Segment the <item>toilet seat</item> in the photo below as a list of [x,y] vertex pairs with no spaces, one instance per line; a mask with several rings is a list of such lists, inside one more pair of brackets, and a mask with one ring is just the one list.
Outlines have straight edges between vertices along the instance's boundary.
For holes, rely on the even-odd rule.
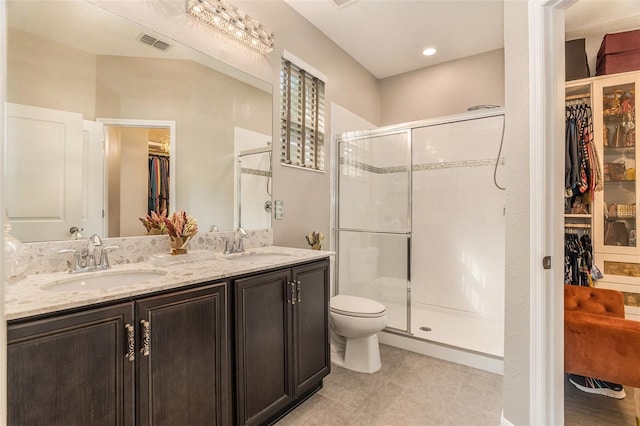
[[355,296],[343,295],[337,295],[330,299],[330,310],[332,313],[351,317],[368,318],[377,318],[386,315],[386,309],[384,305],[376,301]]

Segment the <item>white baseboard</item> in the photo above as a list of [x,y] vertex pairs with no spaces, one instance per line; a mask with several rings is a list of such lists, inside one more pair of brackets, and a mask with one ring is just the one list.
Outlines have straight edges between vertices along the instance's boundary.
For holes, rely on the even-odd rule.
[[500,422],[500,426],[514,426],[512,423],[507,420],[504,416],[504,411],[501,412]]
[[503,375],[504,371],[504,363],[503,359],[498,357],[465,350],[451,346],[423,340],[384,331],[378,334],[380,343],[400,348],[425,355],[483,370],[497,374]]

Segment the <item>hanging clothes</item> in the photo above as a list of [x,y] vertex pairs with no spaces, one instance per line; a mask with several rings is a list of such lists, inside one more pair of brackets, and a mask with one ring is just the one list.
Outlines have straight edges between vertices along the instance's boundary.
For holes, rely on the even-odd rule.
[[565,163],[566,213],[574,213],[571,209],[578,198],[581,203],[587,204],[593,202],[595,191],[601,191],[603,187],[598,155],[594,142],[593,127],[593,117],[591,107],[583,101],[578,104],[567,104],[566,109],[565,138]]
[[[584,214],[593,212],[586,211],[586,206],[593,203],[595,192],[603,190],[603,179],[597,151],[594,143],[593,122],[592,108],[582,99],[576,102],[572,101],[568,102],[565,109],[566,113],[565,132],[565,213]],[[594,286],[592,270],[597,269],[593,263],[593,252],[591,239],[587,231],[580,236],[575,232],[565,232],[565,262],[564,283],[585,286]]]
[[165,210],[169,211],[169,186],[170,182],[169,167],[170,163],[168,158],[164,156],[149,154],[149,180],[148,203],[148,215],[153,211],[160,213]]
[[565,257],[564,284],[587,286],[594,286],[591,272],[593,265],[592,243],[588,234],[586,233],[579,237],[576,233],[569,232],[564,234],[565,248],[564,246]]

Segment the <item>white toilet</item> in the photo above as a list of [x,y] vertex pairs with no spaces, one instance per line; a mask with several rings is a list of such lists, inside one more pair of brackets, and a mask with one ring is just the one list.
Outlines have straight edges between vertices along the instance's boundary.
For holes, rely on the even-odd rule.
[[387,326],[387,316],[385,306],[373,300],[354,296],[338,295],[330,299],[331,351],[331,360],[336,364],[350,370],[367,373],[373,373],[379,370],[381,366],[378,338],[377,333]]

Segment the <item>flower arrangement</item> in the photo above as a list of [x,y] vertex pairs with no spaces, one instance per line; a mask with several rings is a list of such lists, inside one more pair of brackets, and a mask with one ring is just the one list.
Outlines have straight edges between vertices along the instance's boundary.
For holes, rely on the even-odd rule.
[[319,250],[321,249],[321,244],[325,237],[322,233],[313,231],[306,235],[306,239],[308,243],[312,248],[312,249]]
[[195,219],[184,211],[180,210],[167,217],[167,211],[164,210],[159,214],[153,211],[145,218],[139,218],[150,235],[168,234],[171,238],[172,254],[183,254],[187,252],[186,245],[191,238],[198,232],[198,227]]
[[154,211],[151,211],[150,215],[147,215],[146,218],[138,218],[142,223],[146,229],[149,235],[155,235],[166,234],[168,233],[167,228],[165,222],[167,219],[167,213],[166,209],[159,214]]

